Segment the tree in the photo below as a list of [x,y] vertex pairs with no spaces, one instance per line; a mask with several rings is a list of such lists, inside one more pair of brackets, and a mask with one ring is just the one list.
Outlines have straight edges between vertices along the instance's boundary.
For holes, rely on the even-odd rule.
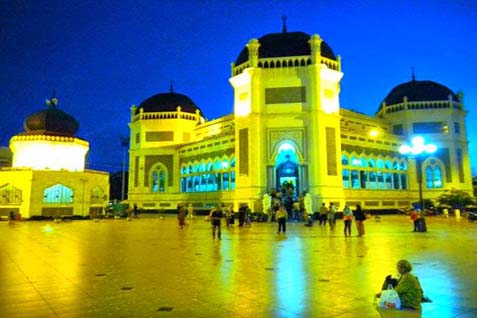
[[451,190],[446,190],[444,194],[440,195],[438,199],[436,200],[438,201],[440,205],[448,205],[454,208],[462,209],[466,207],[467,205],[471,205],[475,204],[475,199],[470,196],[467,192],[460,190],[453,189]]

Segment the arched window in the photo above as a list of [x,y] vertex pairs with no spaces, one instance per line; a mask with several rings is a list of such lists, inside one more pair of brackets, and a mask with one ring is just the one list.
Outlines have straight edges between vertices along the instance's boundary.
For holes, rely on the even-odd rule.
[[384,169],[384,163],[382,159],[377,159],[376,163],[376,167],[379,169]]
[[221,168],[225,170],[228,169],[229,165],[229,163],[228,159],[223,159],[221,163]]
[[153,170],[151,178],[152,178],[152,182],[151,183],[152,187],[151,189],[153,193],[164,192],[165,192],[166,178],[166,174],[165,169],[161,168],[157,167],[159,168]]
[[351,166],[353,166],[360,167],[361,165],[361,160],[354,156],[351,159]]
[[43,193],[43,203],[61,204],[68,203],[72,203],[74,198],[74,193],[72,189],[61,184],[57,184],[53,186],[45,189]]
[[400,170],[400,165],[398,161],[396,160],[394,160],[393,163],[393,169],[396,170]]
[[361,157],[360,162],[361,160],[361,166],[363,167],[367,167],[368,165],[367,159],[365,157]]
[[8,183],[0,187],[0,203],[3,204],[21,204],[22,200],[22,190]]
[[342,165],[348,165],[349,163],[348,157],[346,155],[342,155]]
[[441,167],[437,164],[435,160],[430,162],[430,164],[426,166],[425,171],[426,185],[428,189],[437,188],[441,188],[443,187],[442,176],[442,172]]
[[342,177],[343,187],[347,189],[350,188],[350,171],[347,169],[343,169],[342,173]]
[[104,190],[101,187],[97,186],[93,188],[91,192],[91,203],[98,204],[103,203],[103,202],[107,197],[105,194]]
[[407,166],[406,162],[402,161],[401,164],[401,170],[407,170]]
[[374,159],[370,158],[369,160],[368,158],[368,166],[371,168],[375,168],[376,166]]

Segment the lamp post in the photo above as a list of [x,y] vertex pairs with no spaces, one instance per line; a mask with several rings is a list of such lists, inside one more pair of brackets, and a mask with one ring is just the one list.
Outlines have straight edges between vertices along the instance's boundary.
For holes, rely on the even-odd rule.
[[123,149],[122,160],[122,173],[121,192],[121,200],[122,202],[125,198],[125,185],[126,161],[126,151],[129,144],[129,138],[127,137],[120,137],[121,141],[121,145]]
[[411,145],[406,144],[400,145],[399,151],[401,154],[408,155],[416,159],[416,168],[417,178],[419,189],[419,199],[421,211],[424,212],[424,205],[422,191],[422,167],[423,157],[427,154],[432,154],[437,150],[437,146],[431,143],[426,145],[424,138],[420,136],[417,136],[411,139]]

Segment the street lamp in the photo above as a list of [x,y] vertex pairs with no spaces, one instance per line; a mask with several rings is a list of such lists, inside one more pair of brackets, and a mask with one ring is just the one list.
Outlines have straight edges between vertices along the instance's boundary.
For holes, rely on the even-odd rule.
[[121,141],[121,145],[123,149],[122,158],[122,173],[121,192],[121,200],[122,202],[125,198],[125,184],[126,164],[126,154],[127,148],[129,145],[129,138],[127,137],[120,137]]
[[402,154],[407,155],[416,159],[416,166],[417,178],[419,189],[419,197],[420,207],[423,213],[424,211],[424,205],[422,193],[422,167],[423,157],[427,154],[432,154],[437,150],[437,146],[433,144],[425,144],[424,138],[420,136],[417,136],[411,139],[411,145],[405,144],[401,145],[398,151]]

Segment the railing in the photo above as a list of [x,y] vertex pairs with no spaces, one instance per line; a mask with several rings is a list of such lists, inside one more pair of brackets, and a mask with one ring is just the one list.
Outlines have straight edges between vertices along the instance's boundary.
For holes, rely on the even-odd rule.
[[141,120],[146,120],[169,119],[182,119],[194,121],[201,121],[201,117],[199,114],[195,114],[186,112],[179,111],[175,111],[173,112],[140,112],[134,116],[134,121]]
[[[306,55],[304,56],[292,56],[288,57],[266,58],[259,58],[257,66],[260,68],[279,68],[300,67],[304,67],[312,64],[311,56]],[[321,57],[320,63],[325,65],[329,68],[340,72],[340,62],[325,57]],[[249,60],[237,66],[232,68],[232,75],[234,76],[239,74],[243,72],[246,68],[250,67]]]
[[11,141],[50,141],[67,142],[85,145],[86,146],[90,145],[89,144],[88,142],[81,139],[75,137],[63,136],[41,135],[17,135],[12,138]]
[[435,109],[447,109],[451,108],[462,110],[462,106],[461,103],[455,102],[450,102],[447,100],[445,101],[435,101],[427,102],[429,101],[419,102],[405,102],[384,107],[385,113],[390,113],[408,110],[412,110]]

